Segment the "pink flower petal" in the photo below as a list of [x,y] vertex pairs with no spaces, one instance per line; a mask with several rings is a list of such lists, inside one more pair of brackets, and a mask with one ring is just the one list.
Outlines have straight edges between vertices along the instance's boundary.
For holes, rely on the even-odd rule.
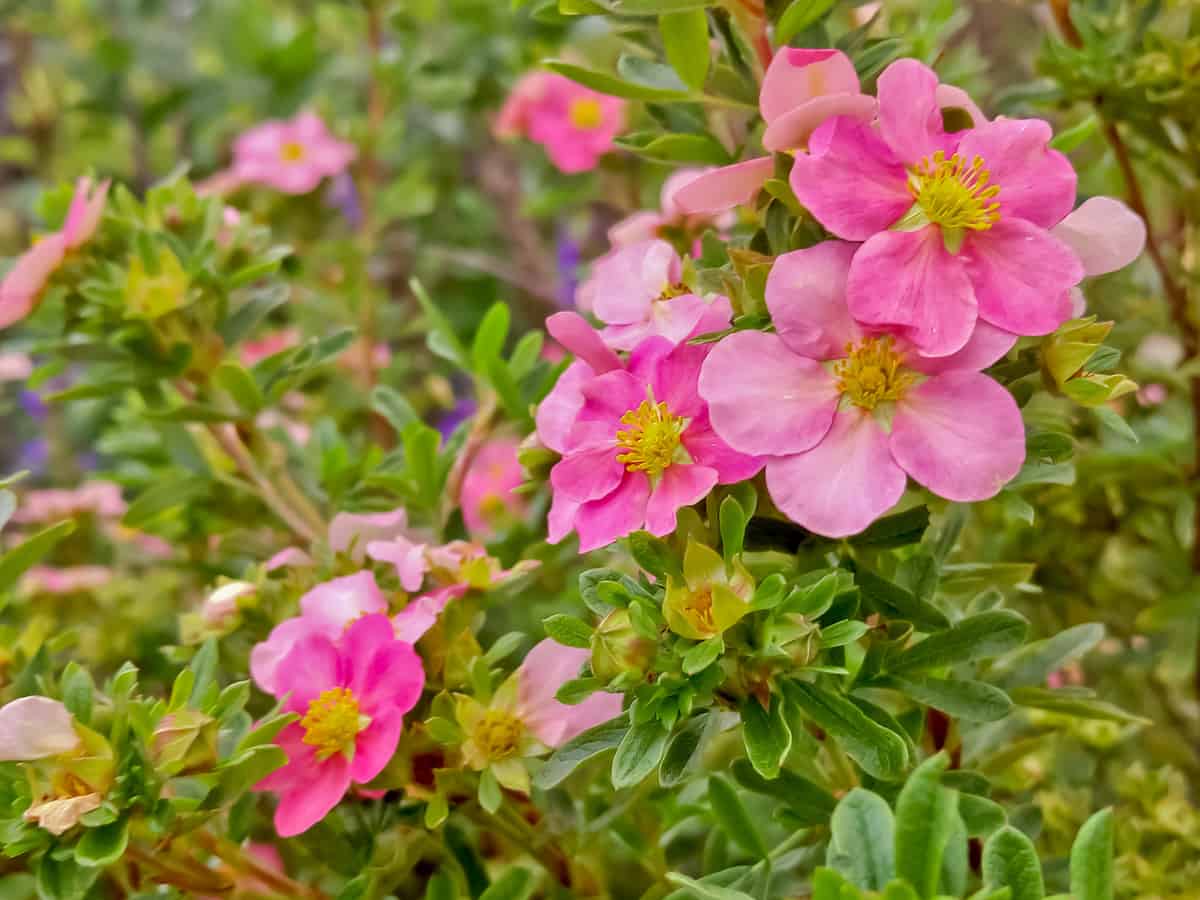
[[955,371],[935,376],[912,389],[897,403],[889,445],[894,458],[913,478],[943,498],[963,502],[991,498],[1016,475],[1025,459],[1025,435],[1021,414],[1010,392],[980,372]]
[[675,195],[675,202],[682,211],[689,214],[714,214],[751,202],[761,189],[764,182],[771,177],[774,171],[774,160],[769,156],[749,160],[709,171],[699,176],[678,190]]
[[30,761],[69,752],[80,746],[81,740],[74,728],[72,716],[60,701],[41,696],[25,696],[12,701],[0,708],[0,761]]
[[517,714],[539,741],[550,747],[557,747],[589,728],[615,717],[621,713],[622,701],[621,695],[601,692],[574,706],[565,705],[555,699],[556,692],[564,683],[578,676],[582,666],[590,656],[589,650],[561,646],[548,638],[537,644],[526,656],[517,672],[518,696]]
[[925,374],[932,375],[953,370],[979,371],[989,367],[1009,352],[1017,341],[1017,335],[998,328],[979,318],[967,343],[959,350],[947,356],[939,357],[923,357],[914,353],[906,354],[905,365]]
[[631,370],[639,365],[639,351],[648,344],[667,344],[669,352],[658,356],[649,371],[649,378],[656,401],[665,403],[672,414],[688,418],[699,415],[704,407],[697,388],[700,369],[710,350],[710,346],[682,344],[672,347],[663,338],[655,338],[636,348],[630,362]]
[[402,715],[412,709],[420,698],[426,680],[422,662],[409,643],[395,639],[392,621],[382,615],[364,616],[352,625],[343,638],[342,652],[351,669],[348,686],[365,714],[371,716],[390,710]]
[[427,545],[413,542],[403,537],[398,537],[391,541],[373,541],[367,544],[366,549],[367,556],[374,560],[391,563],[395,568],[402,587],[405,591],[413,592],[419,589],[429,568],[429,563],[426,556]]
[[946,135],[943,126],[941,108],[937,98],[938,77],[929,67],[914,59],[905,58],[895,61],[885,69],[878,78],[879,122],[880,132],[890,148],[903,163],[912,165],[940,149],[949,152],[955,143],[954,138]]
[[829,430],[839,399],[834,380],[818,362],[790,352],[778,336],[755,331],[742,331],[726,337],[713,348],[701,371],[699,389],[708,406],[713,429],[732,448],[751,455],[780,455],[805,451],[817,444]]
[[386,612],[387,602],[370,571],[365,570],[318,584],[299,599],[302,615],[318,624],[323,633],[339,634],[349,624],[363,615]]
[[1072,249],[1079,258],[1087,276],[1096,276],[1120,269],[1134,261],[1142,251],[1146,237],[1146,227],[1141,218],[1124,204],[1112,197],[1091,197],[1051,229],[1051,234]]
[[551,506],[547,518],[547,541],[551,544],[556,544],[563,540],[575,528],[575,520],[582,503],[572,499],[561,493],[552,494]]
[[837,241],[825,241],[808,248],[786,253],[777,258],[766,282],[765,299],[777,331],[787,348],[799,355],[818,360],[838,359],[844,356],[846,344],[862,339],[862,330],[850,315],[846,300],[847,275],[858,245]]
[[[615,459],[619,452],[612,442],[607,446],[571,455],[559,461],[551,470],[550,479],[553,490],[579,502],[597,500],[606,496],[618,487],[624,476],[624,466]],[[615,439],[615,430],[611,437]]]
[[989,183],[1001,187],[995,201],[1000,204],[1000,221],[1016,218],[1024,219],[1043,228],[1049,228],[1062,220],[1073,209],[1076,192],[1076,175],[1070,161],[1060,152],[1047,148],[1053,132],[1046,122],[1036,119],[1007,119],[1001,118],[964,133],[957,152],[968,162],[979,155],[990,175]]
[[52,234],[43,238],[18,258],[0,284],[0,329],[6,328],[29,315],[53,273],[62,262],[65,254],[65,244],[60,234]]
[[761,457],[744,454],[733,449],[716,434],[706,413],[692,420],[682,437],[683,446],[696,463],[716,470],[718,484],[732,484],[749,479],[760,471],[764,462]]
[[766,482],[772,501],[791,519],[812,532],[829,537],[844,537],[858,533],[895,504],[904,492],[907,480],[904,471],[896,464],[888,450],[888,436],[867,412],[853,407],[834,416],[833,425],[823,440],[808,452],[769,460],[766,469]]
[[310,703],[325,690],[342,685],[344,673],[336,646],[329,637],[318,633],[309,633],[296,641],[276,669],[275,680],[279,697],[287,694],[286,707],[289,711],[306,712]]
[[666,536],[675,530],[677,510],[701,501],[716,485],[718,478],[716,470],[700,465],[675,464],[664,470],[657,484],[652,488],[646,508],[646,530],[657,536]]
[[621,362],[613,350],[605,346],[599,335],[588,322],[576,313],[565,311],[549,316],[545,323],[548,332],[563,346],[589,365],[597,375],[621,367]]
[[259,643],[251,650],[249,664],[251,676],[260,689],[277,697],[285,693],[277,677],[280,665],[298,641],[312,634],[324,634],[331,639],[341,633],[341,626],[334,631],[311,619],[299,616],[284,621],[274,627],[266,640]]
[[466,593],[468,586],[457,584],[437,589],[419,597],[414,598],[398,613],[392,619],[393,626],[397,639],[413,645],[435,624],[441,613],[452,599],[456,599]]
[[847,284],[847,298],[851,314],[864,325],[897,330],[923,354],[929,356],[946,356],[962,348],[970,336],[977,320],[976,296],[964,262],[945,250],[940,230],[933,225],[916,231],[879,233],[861,246],[852,262]]
[[874,98],[864,94],[841,93],[815,98],[783,114],[770,123],[764,132],[762,142],[765,149],[774,152],[784,152],[806,147],[813,132],[827,120],[835,116],[846,116],[868,124],[875,116],[877,105]]
[[939,84],[936,89],[935,94],[936,101],[941,110],[956,108],[965,110],[970,117],[972,126],[980,126],[988,121],[986,117],[966,92],[957,86],[945,84]]
[[304,779],[281,794],[274,818],[275,829],[281,837],[290,837],[302,833],[323,819],[340,801],[350,786],[350,764],[343,755],[337,754],[306,769]]
[[804,103],[832,94],[860,94],[860,85],[854,65],[843,52],[831,49],[783,48],[773,58],[764,76],[760,92],[760,110],[764,119],[770,123]]
[[1050,333],[1070,316],[1070,289],[1083,278],[1083,267],[1077,256],[1067,245],[1039,227],[1021,219],[1007,218],[1000,221],[990,229],[968,237],[962,250],[978,302],[978,316],[1005,330],[1022,335],[1038,335]]
[[681,278],[681,262],[673,247],[665,241],[656,239],[633,244],[606,256],[596,264],[590,281],[593,286],[589,292],[592,310],[599,319],[610,324],[628,324],[646,319],[651,303]]
[[790,177],[790,184],[799,201],[828,229],[842,239],[861,241],[895,223],[914,203],[907,186],[907,173],[903,165],[874,130],[860,121],[844,116],[838,116],[828,120],[812,134],[809,153],[796,154]]
[[405,508],[401,507],[388,512],[361,514],[342,512],[335,515],[329,527],[328,540],[330,548],[337,553],[352,551],[352,558],[359,562],[363,559],[365,548],[368,542],[378,540],[385,541],[404,534],[407,528],[407,516]]
[[355,783],[364,784],[372,780],[384,769],[395,754],[403,727],[403,716],[400,712],[390,711],[373,717],[371,723],[357,735],[354,755],[350,770],[350,777]]
[[579,536],[581,552],[586,552],[612,543],[616,540],[642,527],[645,520],[646,506],[650,491],[649,478],[642,472],[626,472],[622,482],[615,491],[601,499],[582,504],[578,509],[575,518],[575,529]]
[[537,436],[543,445],[558,453],[565,453],[569,434],[584,402],[582,386],[596,374],[585,362],[577,361],[570,364],[538,407],[536,415]]

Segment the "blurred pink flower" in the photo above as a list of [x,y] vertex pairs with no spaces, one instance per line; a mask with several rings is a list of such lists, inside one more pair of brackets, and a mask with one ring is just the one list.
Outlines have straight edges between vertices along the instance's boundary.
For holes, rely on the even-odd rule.
[[262,184],[288,194],[304,194],[313,191],[323,179],[343,172],[356,157],[356,148],[351,144],[337,139],[330,134],[321,118],[314,113],[305,110],[290,120],[272,120],[264,122],[239,136],[233,146],[232,176],[237,182]]
[[563,172],[571,174],[594,169],[601,156],[612,149],[614,138],[623,126],[624,101],[592,90],[556,73],[537,71],[525,75],[513,89],[495,121],[494,130],[499,137],[524,136],[544,146],[552,162]]
[[2,352],[0,356],[0,382],[15,381],[26,381],[33,372],[33,363],[28,354],[17,352]]
[[1136,398],[1139,404],[1144,407],[1148,407],[1160,405],[1167,399],[1168,391],[1166,387],[1160,383],[1150,383],[1139,389],[1136,393]]
[[471,460],[463,477],[460,500],[464,522],[469,531],[480,536],[492,535],[503,524],[521,519],[527,507],[525,498],[513,492],[525,481],[518,458],[519,442],[512,438],[498,438],[485,443]]
[[81,565],[68,567],[34,566],[24,573],[21,582],[22,590],[28,593],[62,595],[92,591],[109,583],[113,577],[112,570],[104,566],[96,565]]
[[396,639],[391,622],[384,615],[368,614],[356,619],[336,640],[319,633],[310,633],[299,640],[279,663],[271,693],[284,702],[284,708],[302,717],[285,727],[275,741],[288,755],[288,763],[256,784],[254,790],[275,792],[280,796],[274,819],[277,832],[284,837],[295,836],[319,822],[342,798],[353,783],[366,784],[381,772],[395,752],[403,726],[403,717],[420,699],[425,679],[422,663],[410,644]]
[[91,481],[71,489],[46,489],[29,491],[22,496],[20,505],[13,515],[13,521],[20,523],[42,523],[88,513],[100,518],[111,519],[123,516],[127,507],[121,495],[119,486],[111,482]]
[[22,697],[0,707],[0,761],[30,761],[71,752],[80,746],[81,740],[74,728],[72,716],[61,702],[50,698],[35,695]]
[[50,278],[63,262],[69,252],[85,244],[94,234],[103,213],[110,182],[105,179],[93,191],[93,182],[89,177],[78,179],[66,218],[61,230],[42,237],[18,259],[0,284],[0,330],[24,318],[32,311]]
[[243,366],[251,367],[265,359],[278,353],[296,346],[301,342],[302,338],[298,328],[288,327],[266,333],[255,339],[244,341],[239,347],[239,358]]
[[703,212],[690,214],[683,209],[678,200],[679,192],[700,178],[718,170],[711,168],[686,168],[675,171],[664,180],[660,197],[660,209],[656,211],[646,210],[634,213],[611,227],[608,232],[608,239],[615,248],[646,240],[665,237],[696,237],[710,226],[721,232],[731,228],[736,221],[736,214],[730,211],[714,214]]

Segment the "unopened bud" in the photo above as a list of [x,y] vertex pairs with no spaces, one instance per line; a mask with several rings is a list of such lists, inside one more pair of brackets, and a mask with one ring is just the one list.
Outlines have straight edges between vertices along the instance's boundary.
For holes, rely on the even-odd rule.
[[223,629],[231,625],[238,614],[238,599],[256,591],[253,584],[243,581],[233,581],[222,585],[211,593],[204,602],[201,613],[205,625],[213,629]]
[[208,770],[217,761],[217,722],[211,717],[196,710],[183,709],[164,716],[154,731],[151,746],[152,761],[157,768],[169,774]]
[[627,609],[614,609],[601,621],[592,634],[591,643],[592,654],[591,667],[594,674],[606,682],[624,673],[632,673],[638,676],[644,675],[653,660],[656,648],[654,643],[638,633],[633,627]]

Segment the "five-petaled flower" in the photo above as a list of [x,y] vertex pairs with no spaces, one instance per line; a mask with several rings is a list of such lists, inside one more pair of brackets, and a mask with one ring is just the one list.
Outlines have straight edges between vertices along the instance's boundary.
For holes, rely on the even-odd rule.
[[230,179],[233,184],[250,183],[262,184],[288,194],[304,194],[313,191],[323,179],[343,172],[356,156],[355,146],[331,136],[320,116],[305,110],[289,120],[272,120],[261,123],[239,136],[234,143]]

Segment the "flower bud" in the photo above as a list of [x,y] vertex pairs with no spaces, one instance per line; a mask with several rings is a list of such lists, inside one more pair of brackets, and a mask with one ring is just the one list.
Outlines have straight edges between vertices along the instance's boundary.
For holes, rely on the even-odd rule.
[[1113,327],[1113,322],[1097,322],[1095,315],[1069,321],[1042,340],[1042,352],[1043,370],[1052,385],[1061,388],[1079,372],[1103,342]]
[[151,744],[151,760],[157,768],[169,774],[207,770],[217,762],[217,722],[211,717],[196,710],[183,709],[164,716],[153,732]]
[[252,583],[241,581],[233,581],[220,586],[207,597],[202,607],[201,614],[204,624],[213,630],[223,630],[229,627],[238,616],[238,598],[254,593],[256,588]]
[[624,673],[632,673],[643,676],[653,660],[656,648],[654,643],[641,635],[632,627],[627,609],[615,609],[602,620],[593,632],[591,640],[591,667],[595,676],[606,682]]

